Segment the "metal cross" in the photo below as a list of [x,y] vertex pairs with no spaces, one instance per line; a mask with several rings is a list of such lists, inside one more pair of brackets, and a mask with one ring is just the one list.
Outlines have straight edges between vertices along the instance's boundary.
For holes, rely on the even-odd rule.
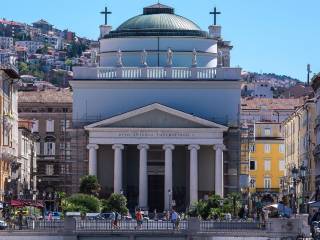
[[216,8],[217,7],[214,7],[214,11],[209,13],[212,15],[214,15],[214,25],[216,25],[217,21],[217,15],[221,14],[221,12],[218,12]]
[[105,25],[108,25],[108,15],[113,13],[107,10],[109,9],[106,7],[105,6],[105,10],[101,12],[100,13],[104,15],[105,15]]

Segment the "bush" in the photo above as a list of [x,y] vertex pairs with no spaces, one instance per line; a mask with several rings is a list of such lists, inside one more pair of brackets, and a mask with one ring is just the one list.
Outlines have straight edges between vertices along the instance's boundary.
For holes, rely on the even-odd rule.
[[92,212],[100,212],[101,204],[100,200],[97,198],[91,195],[83,194],[75,194],[63,200],[62,204],[62,208],[64,212],[79,212],[83,213]]

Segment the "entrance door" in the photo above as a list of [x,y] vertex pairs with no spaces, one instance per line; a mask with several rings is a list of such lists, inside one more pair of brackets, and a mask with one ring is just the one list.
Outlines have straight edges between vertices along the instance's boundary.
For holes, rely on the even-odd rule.
[[162,212],[164,208],[164,175],[149,175],[148,178],[148,200],[149,212],[154,211],[155,208],[157,211],[158,212]]

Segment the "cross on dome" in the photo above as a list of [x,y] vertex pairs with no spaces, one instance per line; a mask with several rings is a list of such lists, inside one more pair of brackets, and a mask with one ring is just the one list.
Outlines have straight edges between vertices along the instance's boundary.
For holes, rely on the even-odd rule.
[[112,12],[108,11],[108,7],[106,6],[104,11],[100,12],[101,15],[102,13],[105,17],[105,25],[108,25],[108,15],[112,14]]
[[217,25],[217,15],[220,15],[221,13],[222,12],[218,12],[216,8],[217,7],[214,7],[214,11],[209,13],[212,15],[214,15],[214,25]]

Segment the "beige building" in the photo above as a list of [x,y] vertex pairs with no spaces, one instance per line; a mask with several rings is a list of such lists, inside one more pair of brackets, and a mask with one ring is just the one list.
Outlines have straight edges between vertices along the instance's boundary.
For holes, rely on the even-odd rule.
[[316,136],[315,145],[314,155],[315,159],[315,171],[316,191],[315,199],[320,201],[320,99],[320,73],[318,73],[318,74],[314,76],[312,82],[312,86],[315,92],[316,111],[315,120],[315,132]]
[[283,123],[285,143],[285,159],[286,167],[285,180],[283,190],[289,193],[294,191],[292,181],[293,183],[292,170],[295,166],[299,170],[304,165],[307,169],[304,184],[302,184],[301,171],[298,174],[297,188],[296,186],[298,203],[301,205],[303,200],[307,201],[312,196],[315,191],[315,163],[313,153],[316,141],[316,137],[314,131],[315,127],[316,109],[315,99],[307,99],[303,105],[295,110]]
[[18,70],[13,64],[13,62],[8,58],[0,58],[0,126],[0,174],[0,200],[3,201],[6,195],[9,194],[10,189],[8,189],[8,181],[10,178],[11,166],[15,163],[17,159],[18,143],[18,127],[17,100],[17,90],[15,84],[15,80],[19,78]]

